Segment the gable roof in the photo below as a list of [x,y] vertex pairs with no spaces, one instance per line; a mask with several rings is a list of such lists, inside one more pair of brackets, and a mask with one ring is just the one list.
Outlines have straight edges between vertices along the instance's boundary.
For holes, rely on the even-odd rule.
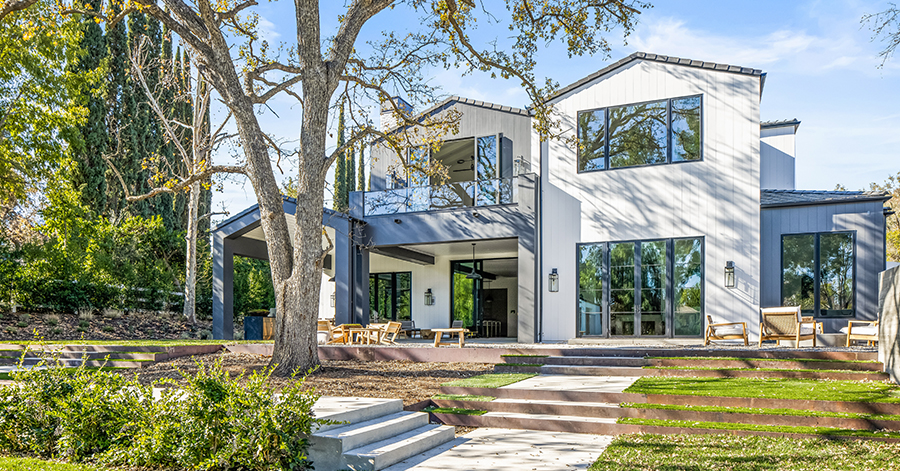
[[890,193],[878,191],[829,191],[807,190],[780,190],[762,189],[760,197],[761,208],[766,208],[828,204],[836,204],[881,201],[886,201],[891,198]]
[[759,126],[764,129],[767,128],[774,128],[792,126],[798,126],[802,123],[798,119],[794,118],[792,119],[788,119],[769,121],[762,121]]
[[[447,98],[427,109],[415,115],[413,120],[419,122],[427,117],[438,113],[458,103],[465,104],[487,109],[519,115],[526,117],[531,117],[529,111],[519,108],[496,104],[484,101],[467,98],[453,95]],[[388,134],[396,132],[407,125],[396,126],[384,132]],[[379,137],[372,142],[381,142],[385,138]]]
[[[257,203],[249,207],[221,222],[209,232],[218,232],[225,228],[229,225],[251,214],[259,209],[259,204]],[[333,217],[338,217],[346,219],[350,218],[347,214],[339,212],[329,208],[323,208],[323,215]],[[282,195],[282,199],[283,203],[297,205],[297,198]]]
[[[561,89],[546,99],[545,102],[551,102],[575,89],[603,76],[636,60],[645,60],[689,67],[706,69],[738,74],[748,75],[761,77],[764,83],[765,74],[762,70],[713,62],[701,61],[642,52],[636,52]],[[762,93],[762,83],[761,85],[760,93]]]

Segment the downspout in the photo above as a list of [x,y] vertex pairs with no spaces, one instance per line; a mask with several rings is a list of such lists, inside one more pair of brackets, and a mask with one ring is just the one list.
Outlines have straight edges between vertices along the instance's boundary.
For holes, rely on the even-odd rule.
[[535,296],[536,302],[536,311],[538,315],[538,322],[536,328],[536,343],[542,343],[543,331],[543,313],[542,304],[543,293],[542,286],[543,273],[542,242],[542,212],[543,200],[542,195],[541,174],[536,179],[536,197],[539,199],[536,208],[537,213],[535,219],[537,236],[535,253],[536,253],[538,269],[536,273],[537,296]]

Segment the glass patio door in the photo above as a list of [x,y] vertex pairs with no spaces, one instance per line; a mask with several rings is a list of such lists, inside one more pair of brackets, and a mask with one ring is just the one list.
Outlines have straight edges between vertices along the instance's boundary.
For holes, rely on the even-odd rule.
[[[465,328],[476,331],[481,324],[483,316],[483,280],[473,280],[466,277],[472,272],[473,264],[472,260],[467,262],[451,262],[452,291],[451,308],[451,322],[461,320]],[[482,261],[477,260],[474,267],[478,271],[482,271]]]

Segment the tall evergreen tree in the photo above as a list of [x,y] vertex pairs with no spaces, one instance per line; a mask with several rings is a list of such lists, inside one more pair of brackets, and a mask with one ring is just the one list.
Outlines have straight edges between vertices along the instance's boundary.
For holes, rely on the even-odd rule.
[[[119,159],[119,170],[131,195],[145,194],[150,188],[147,182],[150,173],[147,167],[149,160],[149,149],[156,150],[152,147],[148,147],[152,123],[150,110],[146,103],[147,99],[140,85],[128,74],[125,86],[125,116],[128,121],[123,137],[123,154]],[[148,28],[146,16],[138,11],[128,15],[128,51],[133,51]],[[143,200],[126,206],[126,210],[129,214],[144,217],[149,217],[153,214],[150,201]]]
[[[69,139],[69,152],[75,164],[72,174],[73,186],[80,191],[82,202],[97,215],[105,215],[107,208],[106,164],[103,155],[107,150],[107,136],[106,125],[107,109],[102,94],[104,79],[97,82],[85,84],[80,91],[79,103],[87,108],[88,116],[84,124],[78,127],[76,134]],[[93,18],[85,15],[79,20],[83,36],[80,42],[80,55],[77,62],[72,65],[73,71],[78,74],[98,70],[107,53],[103,30]]]
[[365,162],[364,156],[365,152],[365,144],[360,144],[359,151],[358,183],[357,191],[367,191],[366,185]]
[[355,164],[356,156],[355,148],[352,147],[345,152],[345,157],[347,162],[345,170],[346,178],[346,187],[344,192],[345,194],[344,198],[347,208],[349,208],[349,193],[356,190],[356,168]]
[[[333,208],[338,211],[343,212],[347,211],[347,204],[343,198],[346,193],[347,183],[346,158],[343,154],[336,157],[336,165],[334,181],[334,193]],[[344,105],[341,101],[341,107],[339,112],[337,136],[337,148],[342,147],[345,143]]]
[[[126,85],[129,67],[126,21],[121,21],[106,29],[107,71],[106,89],[107,133],[109,138],[108,153],[113,154],[120,148],[124,149],[128,125],[127,110],[127,89]],[[108,192],[107,210],[105,214],[114,220],[120,219],[123,215],[126,206],[125,193],[118,179],[111,169],[107,169],[106,176]],[[118,15],[121,11],[121,4],[112,1],[110,15]],[[118,155],[115,164],[121,162],[122,156]]]

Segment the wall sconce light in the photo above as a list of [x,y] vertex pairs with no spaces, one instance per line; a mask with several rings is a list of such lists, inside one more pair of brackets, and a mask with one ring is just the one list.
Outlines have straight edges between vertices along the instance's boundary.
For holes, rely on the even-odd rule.
[[435,299],[433,294],[431,288],[428,288],[424,294],[424,304],[427,306],[431,306],[435,304]]
[[335,307],[336,305],[336,293],[332,293],[330,297],[330,303],[331,307]]
[[724,283],[726,288],[735,288],[735,276],[734,261],[727,261],[725,266],[724,275]]
[[550,292],[559,292],[559,277],[557,269],[554,267],[549,275],[549,282],[548,284]]

